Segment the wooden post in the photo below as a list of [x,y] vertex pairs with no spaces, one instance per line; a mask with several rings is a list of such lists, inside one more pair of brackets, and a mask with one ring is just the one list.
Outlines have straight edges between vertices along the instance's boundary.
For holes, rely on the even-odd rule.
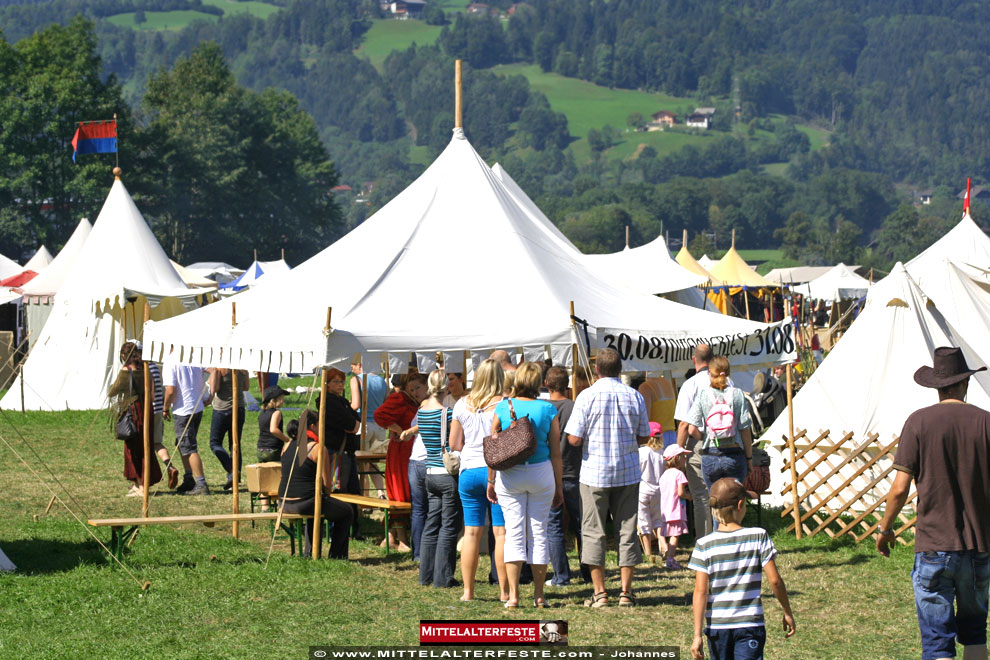
[[686,228],[682,230],[682,247],[688,252],[688,231]]
[[793,513],[795,524],[796,538],[800,540],[802,537],[802,526],[799,509],[796,462],[796,453],[794,435],[793,397],[792,376],[792,364],[789,363],[786,368],[787,401],[788,409],[788,423],[789,427],[788,444],[790,459],[790,468],[792,485],[791,487],[793,502]]
[[625,247],[629,249],[630,243],[630,229],[629,225],[625,225]]
[[747,287],[743,287],[743,291],[745,307],[746,315],[747,320],[750,320],[750,308],[748,298],[748,292],[746,288]]
[[[239,429],[240,413],[239,409],[242,398],[239,385],[239,371],[231,367],[230,371],[232,378],[232,423],[231,432],[232,454],[232,514],[239,514],[239,490],[240,468],[240,436]],[[234,538],[239,538],[239,521],[234,521],[232,525],[232,534]]]
[[[143,418],[143,442],[144,446],[143,473],[142,517],[147,518],[149,514],[150,468],[152,457],[152,443],[151,439],[153,415],[153,385],[148,361],[142,359],[143,367],[144,395]],[[150,317],[150,305],[146,299],[144,311],[144,322],[148,321]]]
[[281,258],[284,262],[284,248],[285,247],[281,248]]
[[[572,400],[576,400],[577,393],[576,390],[577,381],[579,356],[578,355],[578,348],[575,342],[572,346],[572,379],[571,396]],[[570,300],[570,312],[572,329],[576,332],[575,311],[574,302]]]
[[735,245],[735,239],[736,231],[734,227],[731,232],[731,248],[734,249]]
[[254,249],[253,252],[254,262],[257,262],[257,249]]
[[368,398],[367,383],[368,380],[366,370],[365,372],[362,363],[361,390],[361,448],[366,451],[368,448],[366,442],[367,405]]
[[464,363],[463,372],[464,386],[467,390],[468,386],[468,374],[471,369],[470,362],[470,351],[463,351],[463,355]]
[[[317,467],[315,485],[314,512],[314,524],[312,538],[312,553],[314,561],[320,559],[322,546],[322,524],[323,470],[326,459],[325,409],[327,394],[328,372],[325,368],[321,368],[320,403],[318,410],[318,433],[319,445],[317,453]],[[329,337],[332,308],[328,308],[326,324],[324,330],[324,334]],[[328,488],[332,488],[332,484],[328,484]]]
[[21,401],[22,415],[26,415],[25,394],[25,387],[24,382],[25,378],[24,373],[24,369],[26,361],[26,357],[22,359],[20,366],[20,397]]
[[136,300],[131,304],[132,324],[132,333],[133,333],[131,337],[135,339],[139,339],[138,327],[136,320]]
[[462,83],[462,60],[458,59],[455,62],[455,128],[463,128],[462,118],[463,114]]

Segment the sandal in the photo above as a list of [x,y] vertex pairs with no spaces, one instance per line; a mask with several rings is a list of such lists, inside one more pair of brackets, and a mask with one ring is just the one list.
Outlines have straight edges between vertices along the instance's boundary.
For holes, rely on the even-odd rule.
[[[632,607],[636,604],[634,595],[630,592],[624,591],[620,593],[619,607]],[[622,602],[624,598],[626,602]]]
[[607,592],[600,592],[594,594],[592,598],[584,600],[584,607],[597,608],[606,607],[609,605]]
[[518,607],[518,600],[517,602],[513,602],[510,600],[508,600],[503,603],[505,609],[517,609]]
[[541,609],[548,607],[547,601],[544,597],[534,598],[534,607]]

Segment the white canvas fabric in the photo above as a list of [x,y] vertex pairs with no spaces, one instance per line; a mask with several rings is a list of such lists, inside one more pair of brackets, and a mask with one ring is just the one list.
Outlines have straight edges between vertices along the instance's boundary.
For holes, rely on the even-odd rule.
[[32,270],[39,274],[52,262],[53,258],[52,256],[44,245],[42,245],[24,266],[23,270]]
[[73,268],[91,232],[92,226],[86,218],[82,218],[78,224],[67,242],[43,272],[22,287],[22,292],[26,297],[35,296],[52,296],[59,290]]
[[21,266],[11,259],[1,254],[0,255],[0,280],[9,278],[19,274],[25,270],[25,268]]
[[491,168],[493,172],[513,199],[536,223],[536,228],[544,232],[546,236],[564,250],[576,254],[583,254],[539,208],[518,184],[500,164],[496,163]]
[[945,258],[950,259],[958,263],[983,269],[990,269],[990,238],[976,224],[967,212],[957,225],[920,254],[905,264],[908,271],[924,291],[926,279],[933,273],[939,278]]
[[222,262],[197,262],[186,266],[188,270],[196,275],[201,276],[214,281],[220,284],[224,284],[234,280],[246,271]]
[[832,300],[857,299],[864,296],[871,285],[868,280],[858,275],[845,264],[840,263],[830,269],[823,275],[805,284],[793,287],[794,291],[814,300]]
[[923,292],[931,299],[953,327],[959,329],[972,347],[979,352],[986,363],[990,364],[990,290],[969,275],[963,267],[948,259],[942,261],[942,276],[938,278],[934,268],[929,272]]
[[274,276],[289,272],[290,268],[286,262],[281,259],[277,261],[265,262],[255,261],[237,278],[227,283],[220,285],[220,292],[230,294],[257,286],[265,278],[270,279]]
[[216,281],[212,280],[201,275],[196,272],[181,265],[173,260],[169,260],[171,264],[185,284],[190,287],[194,287],[208,289],[216,289],[218,285]]
[[[889,444],[901,431],[906,418],[914,411],[938,402],[937,391],[915,384],[913,374],[921,365],[931,365],[935,348],[942,346],[962,347],[968,366],[975,368],[988,364],[974,349],[968,336],[949,322],[936,304],[929,301],[899,262],[889,275],[871,288],[864,310],[793,399],[795,433],[806,429],[807,436],[795,442],[799,448],[813,442],[823,430],[830,430],[830,438],[837,439],[852,431],[856,445],[866,441],[871,433],[877,434],[877,443]],[[982,371],[970,380],[968,402],[990,410],[990,375]],[[765,433],[772,446],[787,451],[788,415],[786,408]],[[781,453],[771,452],[773,459],[771,489],[777,504],[791,500],[789,493],[780,500],[779,493],[790,477],[781,473],[782,463]],[[846,476],[839,474],[837,487]]]
[[[147,325],[144,356],[158,358],[172,348],[180,352],[180,360],[194,364],[235,366],[254,370],[300,372],[331,364],[346,364],[355,353],[389,353],[390,361],[409,361],[409,353],[471,351],[472,359],[497,347],[549,350],[559,365],[574,341],[569,306],[573,300],[577,317],[588,321],[592,349],[597,340],[594,328],[672,328],[716,334],[751,333],[764,325],[697,310],[603,282],[529,210],[524,209],[458,130],[447,148],[417,180],[373,216],[322,252],[280,277],[277,285],[263,285],[181,317]],[[446,277],[452,255],[478,266],[460,277]],[[332,278],[333,285],[313,285]],[[430,285],[442,276],[443,285]],[[323,332],[329,320],[332,333]]]
[[[765,276],[768,280],[780,285],[788,285],[803,284],[819,278],[829,271],[832,268],[828,266],[796,266],[798,267],[780,268],[776,268],[769,271]],[[855,270],[855,265],[851,269]]]
[[604,279],[614,281],[641,292],[649,294],[659,294],[686,289],[704,284],[708,280],[704,276],[690,271],[674,261],[668,250],[662,234],[648,244],[634,248],[626,248],[620,252],[598,255],[585,255],[586,264]]
[[717,261],[713,260],[706,255],[708,254],[704,254],[698,259],[698,263],[704,268],[707,269],[714,267],[717,263]]
[[[119,178],[111,188],[100,214],[64,282],[55,295],[51,313],[23,367],[25,409],[34,410],[98,409],[107,406],[107,392],[119,369],[119,349],[125,339],[139,335],[146,300],[151,306],[151,318],[165,318],[185,311],[184,305],[195,306],[197,291],[186,288]],[[0,403],[5,409],[21,408],[20,383],[16,380]]]

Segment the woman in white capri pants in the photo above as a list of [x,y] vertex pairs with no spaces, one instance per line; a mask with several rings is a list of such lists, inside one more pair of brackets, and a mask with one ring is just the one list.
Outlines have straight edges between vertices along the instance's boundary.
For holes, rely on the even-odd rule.
[[492,430],[496,432],[509,427],[513,409],[517,418],[529,417],[537,439],[537,451],[525,462],[503,471],[488,470],[488,500],[500,504],[505,521],[505,537],[504,558],[508,584],[507,608],[518,608],[520,573],[524,562],[531,564],[534,584],[534,605],[541,608],[546,606],[544,587],[549,552],[546,526],[551,509],[563,503],[562,470],[559,440],[560,431],[556,408],[549,402],[538,398],[543,378],[542,368],[534,363],[525,362],[516,369],[513,396],[496,406]]

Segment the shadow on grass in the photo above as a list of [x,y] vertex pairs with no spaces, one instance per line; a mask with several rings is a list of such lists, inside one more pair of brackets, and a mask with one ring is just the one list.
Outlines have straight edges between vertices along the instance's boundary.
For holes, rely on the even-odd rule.
[[871,559],[868,555],[862,554],[851,556],[848,560],[836,560],[824,562],[812,562],[800,564],[791,567],[791,570],[803,570],[819,568],[834,567],[853,566],[869,562]]
[[19,574],[38,575],[68,571],[83,565],[105,565],[110,557],[101,547],[90,540],[77,542],[48,539],[17,539],[3,542],[3,550],[14,563]]

